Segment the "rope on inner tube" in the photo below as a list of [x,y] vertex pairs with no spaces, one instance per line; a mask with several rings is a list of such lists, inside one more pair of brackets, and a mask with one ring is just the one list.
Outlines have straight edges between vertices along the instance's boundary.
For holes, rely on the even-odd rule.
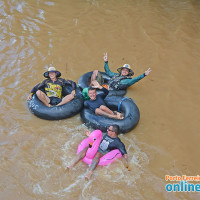
[[133,101],[134,103],[136,102],[132,99],[127,97],[123,97],[125,98],[122,98],[118,105],[118,112],[120,112],[120,108],[123,101],[127,99]]

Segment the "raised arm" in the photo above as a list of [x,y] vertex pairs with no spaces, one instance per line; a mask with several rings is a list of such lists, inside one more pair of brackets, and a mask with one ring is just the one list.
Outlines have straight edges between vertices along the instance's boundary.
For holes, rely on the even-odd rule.
[[125,85],[130,86],[142,79],[146,76],[148,76],[150,73],[151,72],[151,68],[147,68],[149,69],[147,70],[142,74],[134,78],[130,79],[124,79],[120,81],[120,85],[121,84]]
[[92,84],[93,86],[91,87],[99,89],[104,92],[102,93],[104,94],[98,94],[101,95],[104,99],[108,94],[109,92],[106,88],[102,87],[96,80],[92,82]]
[[100,89],[104,88],[99,84],[97,80],[93,80],[95,81],[91,81],[93,82],[91,83],[93,88]]
[[144,74],[145,74],[145,76],[149,75],[152,70],[150,69],[152,68],[148,68],[148,70],[146,70]]
[[104,62],[104,67],[106,74],[110,77],[112,77],[118,73],[115,73],[111,71],[110,70],[108,63],[107,53],[104,53],[104,60],[105,64]]

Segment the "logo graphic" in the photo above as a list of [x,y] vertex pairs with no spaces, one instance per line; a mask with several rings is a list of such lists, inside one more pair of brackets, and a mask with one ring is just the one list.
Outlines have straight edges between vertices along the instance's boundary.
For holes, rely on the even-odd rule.
[[104,139],[100,145],[100,147],[103,151],[107,150],[109,143],[109,142],[105,140]]
[[194,182],[198,182],[200,181],[200,177],[199,175],[195,176],[189,176],[185,175],[179,176],[176,175],[176,176],[165,175],[165,180],[167,181],[176,182],[174,181],[179,181],[179,183],[170,183],[166,184],[165,188],[167,192],[200,192],[200,184],[198,183],[190,183],[190,181]]

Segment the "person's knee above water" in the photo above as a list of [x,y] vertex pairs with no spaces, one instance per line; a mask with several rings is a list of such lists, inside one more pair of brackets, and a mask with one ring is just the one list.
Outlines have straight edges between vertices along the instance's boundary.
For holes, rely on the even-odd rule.
[[[56,67],[49,67],[47,72],[44,73],[45,80],[35,86],[31,91],[31,92],[26,99],[31,100],[34,93],[35,95],[35,92],[37,96],[46,106],[50,107],[53,105],[59,106],[65,104],[73,99],[75,95],[76,83],[70,80],[66,80],[62,78],[58,78],[61,76],[61,73],[54,68]],[[72,90],[71,94],[66,95],[64,98],[62,98],[63,94],[63,88],[66,84],[70,85],[72,89]]]
[[[109,91],[105,88],[100,85],[97,81],[93,81],[93,87],[89,87],[88,89],[88,93],[89,99],[84,101],[84,107],[88,108],[96,114],[98,115],[102,115],[106,116],[110,118],[121,119],[123,119],[123,117],[120,113],[116,112],[114,112],[107,107],[104,100],[107,95],[108,95]],[[103,93],[97,95],[96,88],[100,89]]]
[[[121,67],[116,70],[120,73],[115,73],[111,71],[110,70],[108,63],[107,53],[105,53],[104,56],[104,60],[105,62],[104,67],[106,74],[112,79],[108,81],[108,84],[109,90],[118,90],[125,89],[142,79],[146,76],[151,72],[151,70],[150,68],[143,73],[143,74],[133,78],[132,77],[134,74],[129,64],[125,64]],[[92,75],[91,80],[92,81],[96,79],[99,83],[100,84],[104,83],[103,78],[99,78],[101,74],[96,70],[95,70]],[[99,81],[100,79],[100,83]]]
[[[90,179],[100,160],[100,158],[109,152],[115,149],[118,149],[121,153],[123,157],[121,158],[125,159],[125,167],[129,169],[130,171],[130,169],[128,165],[128,161],[127,152],[124,144],[123,144],[118,136],[120,130],[118,125],[111,125],[107,130],[107,132],[103,137],[101,141],[97,152],[95,156],[92,161],[91,166],[90,164],[89,170],[85,177],[88,181]],[[79,153],[69,166],[67,166],[67,168],[68,170],[74,167],[80,160],[84,158],[87,152],[88,148],[91,148],[88,146]],[[89,138],[90,133],[89,131],[85,131],[86,134]]]

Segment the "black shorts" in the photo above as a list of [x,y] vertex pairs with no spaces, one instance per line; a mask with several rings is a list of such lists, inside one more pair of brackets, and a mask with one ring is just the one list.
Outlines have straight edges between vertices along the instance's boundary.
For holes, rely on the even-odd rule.
[[49,97],[50,101],[51,106],[52,105],[56,105],[58,104],[63,100],[57,97]]

